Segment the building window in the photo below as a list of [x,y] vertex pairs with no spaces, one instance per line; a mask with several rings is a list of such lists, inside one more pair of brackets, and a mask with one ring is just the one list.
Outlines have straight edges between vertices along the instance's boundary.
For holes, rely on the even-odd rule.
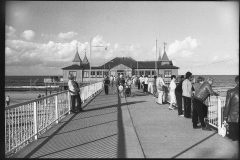
[[149,76],[150,75],[150,71],[148,70],[146,70],[145,73],[146,76]]
[[139,71],[139,75],[141,76],[144,75],[144,71]]
[[170,78],[172,74],[172,71],[171,70],[167,70],[165,71],[164,72],[164,78]]
[[97,71],[97,77],[100,78],[102,77],[102,71]]
[[106,75],[110,76],[109,75],[109,71],[103,71],[103,77]]
[[89,76],[89,71],[84,71],[84,78],[88,78]]
[[133,72],[129,71],[124,72],[127,74],[125,75],[131,77],[132,76],[131,73]]
[[95,78],[95,71],[91,71],[91,77],[94,78]]
[[75,71],[69,71],[69,75],[72,74],[76,80],[76,78],[77,72]]
[[152,70],[152,77],[156,76],[155,75],[155,70]]

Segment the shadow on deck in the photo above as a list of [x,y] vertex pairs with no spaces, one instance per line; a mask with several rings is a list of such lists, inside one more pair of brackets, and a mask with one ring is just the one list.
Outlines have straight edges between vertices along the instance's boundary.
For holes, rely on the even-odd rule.
[[192,130],[191,119],[177,116],[177,111],[172,111],[168,110],[168,105],[157,105],[152,95],[145,94],[134,88],[132,89],[133,97],[126,98],[119,98],[112,87],[108,96],[103,91],[83,106],[84,112],[68,115],[52,128],[39,137],[39,139],[33,142],[12,156],[22,158],[231,158],[235,153],[233,143],[229,140],[220,136],[214,131],[208,132],[200,130]]

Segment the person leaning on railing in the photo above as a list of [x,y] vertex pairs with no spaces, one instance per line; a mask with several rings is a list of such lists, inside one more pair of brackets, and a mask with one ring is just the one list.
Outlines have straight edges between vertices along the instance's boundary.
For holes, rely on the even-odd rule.
[[75,103],[77,92],[79,92],[77,89],[76,83],[74,81],[74,76],[71,74],[69,74],[69,78],[68,85],[71,98],[71,111],[72,113],[76,113],[75,104]]
[[223,116],[223,120],[229,124],[229,135],[228,137],[234,141],[238,141],[239,139],[239,103],[239,77],[238,75],[235,79],[235,81],[237,85],[236,87],[227,91],[226,100]]
[[[207,78],[205,82],[196,90],[195,89],[195,93],[193,97],[193,114],[192,118],[193,126],[194,129],[201,128],[202,126],[202,130],[211,131],[211,129],[207,127],[204,121],[204,103],[203,103],[207,98],[209,95],[213,95],[218,96],[218,94],[217,93],[213,91],[211,85],[213,84],[213,80],[210,76],[209,78]],[[201,123],[201,127],[199,127],[197,126],[198,120],[198,116]]]

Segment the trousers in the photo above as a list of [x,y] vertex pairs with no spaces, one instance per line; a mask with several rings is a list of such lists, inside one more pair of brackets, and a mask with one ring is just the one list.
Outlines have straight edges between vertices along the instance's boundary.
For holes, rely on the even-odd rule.
[[71,111],[74,112],[76,111],[75,106],[75,104],[76,100],[75,102],[76,96],[77,95],[71,95]]
[[204,106],[203,102],[200,101],[200,100],[193,98],[193,114],[192,118],[193,126],[196,127],[198,122],[198,117],[199,119],[202,127],[206,127],[206,125],[204,121]]
[[184,117],[189,118],[191,118],[191,98],[189,97],[182,96],[184,101]]
[[183,114],[182,105],[182,94],[178,92],[175,91],[176,98],[177,102],[178,110],[178,115],[182,115]]

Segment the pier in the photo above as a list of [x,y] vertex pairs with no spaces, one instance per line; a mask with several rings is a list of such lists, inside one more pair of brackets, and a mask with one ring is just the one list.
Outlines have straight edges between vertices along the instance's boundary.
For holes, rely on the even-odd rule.
[[82,106],[84,111],[77,114],[68,114],[35,140],[11,156],[15,158],[231,158],[237,153],[237,149],[232,141],[226,137],[223,137],[218,134],[217,130],[207,131],[192,128],[192,120],[177,115],[177,110],[168,110],[169,104],[158,105],[151,94],[145,94],[141,91],[133,87],[132,92],[133,97],[121,98],[115,93],[115,88],[110,88],[109,95],[105,95],[104,91],[100,91],[94,96],[87,100]]

